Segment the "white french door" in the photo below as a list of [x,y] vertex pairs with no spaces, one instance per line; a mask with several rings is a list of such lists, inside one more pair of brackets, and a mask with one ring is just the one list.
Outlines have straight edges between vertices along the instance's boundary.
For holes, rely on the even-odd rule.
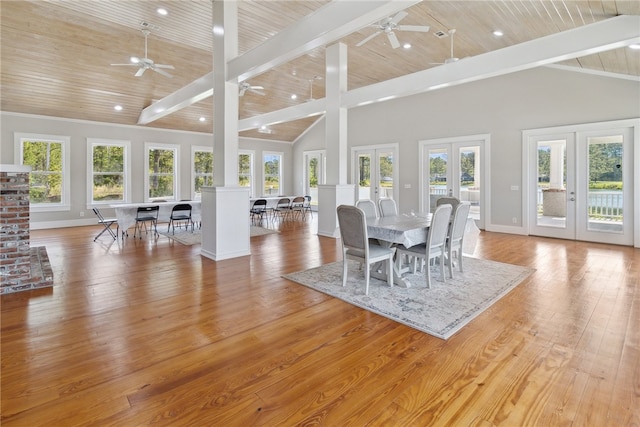
[[484,190],[486,183],[484,178],[485,170],[485,144],[488,140],[488,135],[478,135],[465,137],[426,141],[421,142],[422,173],[421,188],[421,212],[434,212],[437,199],[444,196],[453,196],[471,205],[470,216],[475,219],[479,228],[484,229]]
[[395,160],[397,157],[397,145],[391,146],[383,146],[367,148],[360,147],[352,149],[352,158],[354,163],[352,168],[353,174],[353,181],[356,185],[355,200],[369,199],[373,201],[377,204],[380,199],[390,198],[398,201],[398,189],[396,183],[398,174],[395,165]]
[[576,130],[561,133],[533,134],[528,136],[529,178],[529,233],[535,235],[625,245],[632,245],[634,228],[633,127],[590,127],[583,131],[579,125]]

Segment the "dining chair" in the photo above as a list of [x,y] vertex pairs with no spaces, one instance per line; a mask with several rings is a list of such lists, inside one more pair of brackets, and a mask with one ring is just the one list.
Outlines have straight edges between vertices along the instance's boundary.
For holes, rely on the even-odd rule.
[[343,287],[346,286],[348,266],[348,260],[355,260],[365,265],[365,294],[368,295],[370,274],[370,269],[372,264],[380,262],[386,262],[387,278],[388,285],[393,288],[393,259],[395,252],[395,248],[385,247],[371,243],[368,238],[365,214],[363,210],[355,206],[341,205],[337,209],[337,213],[343,250]]
[[307,196],[304,196],[305,201],[304,202],[303,209],[305,213],[305,217],[306,215],[307,211],[311,216],[313,219],[313,213],[312,209],[311,204],[312,197],[309,195],[305,195]]
[[148,233],[147,227],[147,223],[150,223],[150,229],[152,226],[156,236],[158,235],[157,228],[157,222],[159,210],[159,206],[146,206],[137,208],[136,216],[136,220],[134,234],[134,239],[139,230],[140,232],[139,238],[142,239],[142,227],[144,227],[146,233]]
[[295,196],[291,201],[290,209],[291,211],[291,216],[293,217],[298,216],[302,219],[304,219],[304,206],[305,200],[303,196]]
[[168,229],[167,232],[173,228],[173,234],[175,234],[175,222],[178,222],[179,228],[180,228],[183,221],[185,224],[185,230],[188,230],[189,225],[191,225],[192,233],[194,230],[194,224],[192,220],[192,208],[191,204],[181,203],[173,206],[169,219]]
[[388,198],[380,199],[378,203],[379,204],[380,216],[383,217],[395,216],[398,214],[397,205],[394,199]]
[[[119,227],[117,218],[104,218],[101,212],[97,208],[93,208],[93,212],[98,218],[98,223],[103,225],[104,227],[100,233],[94,238],[94,243],[104,232],[108,232],[112,236],[115,241],[119,232]],[[117,227],[115,235],[111,227],[115,223]]]
[[254,201],[254,202],[250,210],[250,215],[253,222],[256,222],[256,218],[259,218],[260,222],[264,219],[264,215],[267,213],[267,199],[258,199]]
[[356,202],[356,207],[362,209],[365,213],[365,217],[368,219],[373,219],[378,218],[378,212],[377,208],[375,204],[372,200],[368,199],[361,199]]
[[279,218],[284,221],[292,213],[291,208],[291,200],[288,198],[280,198],[276,204],[273,210],[273,219]]
[[440,206],[444,204],[450,204],[452,207],[452,215],[456,213],[455,212],[458,206],[461,203],[459,199],[455,197],[451,196],[445,196],[438,198],[436,201],[436,207]]
[[470,204],[466,203],[460,203],[455,211],[453,222],[450,228],[450,232],[447,241],[447,257],[450,277],[453,277],[453,267],[454,253],[456,255],[459,271],[463,273],[463,260],[462,249],[467,220],[470,209]]
[[[430,267],[429,266],[431,259],[438,260],[441,274],[442,281],[446,282],[445,272],[444,268],[446,251],[446,244],[452,207],[450,204],[445,204],[438,207],[433,215],[429,228],[426,243],[418,245],[412,246],[408,248],[403,245],[396,246],[397,253],[397,257],[404,255],[411,257],[423,258],[426,272],[425,276],[427,288],[431,287]],[[415,263],[414,265],[414,273],[415,271]]]

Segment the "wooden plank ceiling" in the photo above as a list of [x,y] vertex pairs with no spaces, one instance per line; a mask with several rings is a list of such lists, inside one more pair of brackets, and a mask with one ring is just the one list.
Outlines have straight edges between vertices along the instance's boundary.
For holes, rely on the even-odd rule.
[[[211,1],[134,0],[126,1],[29,0],[25,1],[4,1],[0,4],[1,26],[1,110],[5,111],[124,124],[135,124],[143,108],[210,72],[212,65]],[[640,1],[600,0],[579,1],[565,0],[537,0],[435,1],[425,0],[405,10],[409,15],[401,21],[402,25],[430,26],[430,32],[396,31],[400,43],[411,43],[411,48],[393,48],[385,34],[380,34],[360,47],[356,45],[376,30],[366,27],[340,40],[348,46],[349,90],[437,66],[450,56],[450,37],[438,38],[435,33],[455,29],[454,56],[462,59],[620,15],[640,15]],[[248,90],[240,99],[240,118],[246,118],[324,97],[324,48],[318,48],[290,62],[252,78],[248,83],[264,87],[264,96]],[[239,2],[239,53],[250,50],[293,23],[323,6],[328,1],[243,1]],[[564,65],[631,76],[640,77],[640,51],[621,48],[568,61]],[[152,127],[207,132],[212,130],[212,101],[207,99],[146,125]],[[130,56],[144,56],[143,26],[151,30],[148,41],[148,56],[158,64],[172,64],[172,79],[149,70],[135,78],[136,67],[112,67],[111,63],[127,63]],[[249,131],[242,132],[242,136],[294,142],[318,117],[274,125],[271,134]],[[155,11],[163,6],[169,14],[163,17]],[[503,31],[503,37],[493,36],[493,30]],[[123,105],[123,111],[114,111],[115,104]]]

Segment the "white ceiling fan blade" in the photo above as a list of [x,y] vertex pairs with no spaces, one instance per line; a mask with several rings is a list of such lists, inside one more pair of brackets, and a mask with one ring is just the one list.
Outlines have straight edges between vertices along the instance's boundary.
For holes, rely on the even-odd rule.
[[135,77],[141,77],[144,73],[146,69],[146,67],[140,67],[136,73],[135,72]]
[[129,63],[116,63],[112,64],[109,65],[113,66],[139,66],[139,64]]
[[151,68],[153,69],[152,70],[166,77],[170,78],[174,77],[172,75],[165,71],[155,66]]
[[397,24],[409,14],[405,11],[400,11],[388,22],[390,23]]
[[363,45],[381,33],[382,31],[379,30],[367,37],[361,41],[357,44],[356,43],[356,47],[359,47]]
[[430,28],[429,26],[408,25],[399,25],[396,30],[405,31],[425,32],[429,32]]
[[397,37],[394,32],[388,32],[387,35],[391,45],[394,49],[400,47],[400,43]]
[[155,69],[156,68],[170,69],[174,69],[176,68],[172,65],[162,64],[154,64]]
[[251,92],[261,96],[265,96],[266,94],[266,93],[260,90],[254,88],[250,88],[249,91],[251,91]]

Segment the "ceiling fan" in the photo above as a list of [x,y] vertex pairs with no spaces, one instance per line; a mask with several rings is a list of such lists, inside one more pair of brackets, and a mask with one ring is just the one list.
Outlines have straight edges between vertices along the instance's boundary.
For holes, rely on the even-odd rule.
[[359,47],[363,45],[378,35],[382,33],[386,34],[392,47],[395,49],[400,47],[400,43],[394,31],[407,31],[428,32],[430,28],[429,26],[406,25],[399,25],[399,22],[409,14],[405,11],[401,11],[392,17],[388,17],[375,24],[372,24],[371,27],[378,28],[376,32],[359,42],[356,46]]
[[156,72],[169,78],[172,78],[172,75],[162,69],[174,69],[174,65],[157,64],[152,60],[148,58],[147,51],[147,41],[150,31],[146,29],[141,29],[141,31],[144,35],[145,40],[144,55],[142,58],[134,56],[130,58],[131,62],[123,64],[110,64],[113,66],[135,66],[139,68],[135,74],[136,78],[142,76],[146,70],[151,70]]
[[[450,57],[446,58],[444,62],[438,63],[431,63],[431,65],[439,65],[451,63],[459,61],[461,59],[454,56],[454,35],[456,31],[455,29],[451,29],[447,31],[451,38],[450,43]],[[439,32],[443,34],[445,33]]]
[[239,96],[244,96],[244,94],[248,91],[254,93],[258,95],[265,96],[265,92],[263,92],[264,88],[263,86],[256,86],[252,85],[247,82],[243,81],[244,82],[239,83]]

